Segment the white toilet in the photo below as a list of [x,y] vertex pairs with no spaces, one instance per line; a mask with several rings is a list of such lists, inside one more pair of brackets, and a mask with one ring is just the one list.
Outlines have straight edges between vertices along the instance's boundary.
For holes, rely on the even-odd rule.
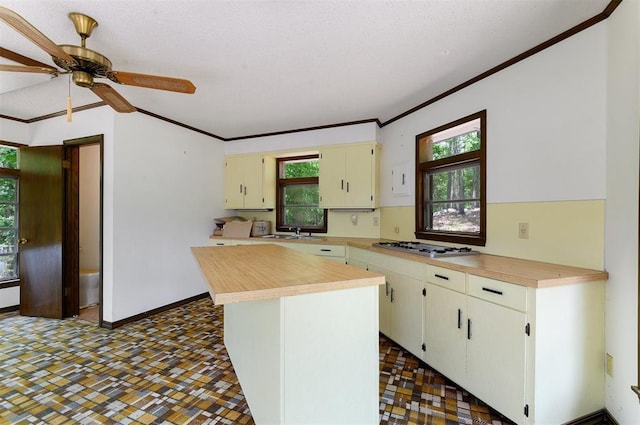
[[79,279],[79,302],[80,308],[91,306],[99,303],[99,299],[100,295],[99,290],[99,271],[92,269],[81,269]]

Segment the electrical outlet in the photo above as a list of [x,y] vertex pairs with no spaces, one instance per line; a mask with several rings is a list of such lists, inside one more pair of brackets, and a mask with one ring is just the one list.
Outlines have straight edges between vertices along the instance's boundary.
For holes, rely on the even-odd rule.
[[518,234],[519,238],[524,239],[529,239],[529,224],[527,223],[519,223],[518,232]]
[[611,354],[607,353],[606,354],[606,373],[611,377],[613,377],[613,357]]
[[353,225],[357,225],[358,221],[358,216],[354,214],[351,217],[351,221]]

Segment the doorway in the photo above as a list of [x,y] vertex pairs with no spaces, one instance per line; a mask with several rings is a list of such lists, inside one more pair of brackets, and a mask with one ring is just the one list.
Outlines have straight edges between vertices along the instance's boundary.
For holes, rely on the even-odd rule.
[[102,291],[102,205],[103,183],[102,179],[103,169],[103,135],[88,137],[64,141],[64,166],[67,170],[65,181],[65,240],[63,244],[65,276],[69,291],[65,301],[67,316],[77,316],[81,319],[101,326],[103,314]]

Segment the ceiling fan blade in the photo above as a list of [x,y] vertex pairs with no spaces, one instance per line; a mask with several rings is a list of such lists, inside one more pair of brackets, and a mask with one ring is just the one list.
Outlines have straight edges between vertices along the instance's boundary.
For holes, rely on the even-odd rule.
[[7,8],[0,6],[0,20],[2,20],[42,49],[52,56],[69,63],[70,64],[76,64],[77,62],[70,55],[65,52],[56,44],[48,38],[36,28],[18,14]]
[[108,74],[108,78],[113,81],[121,84],[149,88],[170,91],[191,94],[195,92],[196,88],[190,80],[183,79],[135,73],[118,71],[113,71]]
[[45,68],[48,68],[54,71],[58,71],[51,66],[22,55],[7,49],[0,47],[0,56],[23,65],[30,66]]
[[117,112],[126,113],[135,112],[136,108],[132,105],[123,97],[115,90],[110,86],[106,84],[99,83],[95,83],[91,88],[92,91]]
[[16,72],[39,73],[43,73],[56,75],[58,72],[56,69],[48,67],[30,66],[16,65],[0,64],[0,71]]

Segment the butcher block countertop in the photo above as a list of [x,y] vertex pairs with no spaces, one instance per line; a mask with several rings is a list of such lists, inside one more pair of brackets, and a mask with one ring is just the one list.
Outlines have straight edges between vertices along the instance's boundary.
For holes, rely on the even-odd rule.
[[212,298],[216,305],[236,302],[278,298],[288,296],[384,284],[384,276],[349,266],[324,258],[315,256],[272,244],[217,247],[195,247],[191,248],[207,280]]
[[[389,240],[365,238],[324,237],[313,240],[274,240],[274,242],[337,245],[344,245],[364,249],[383,254],[447,268],[488,278],[500,280],[510,283],[538,288],[596,281],[607,281],[608,273],[604,271],[508,257],[485,254],[435,258],[427,257],[371,246],[375,243]],[[247,238],[247,240],[268,241],[268,238]]]
[[352,240],[348,245],[388,255],[392,255],[410,260],[417,261],[488,278],[499,280],[518,285],[539,288],[596,281],[606,281],[609,273],[603,271],[528,260],[485,254],[453,256],[449,257],[433,258],[376,247],[366,242],[360,242]]

